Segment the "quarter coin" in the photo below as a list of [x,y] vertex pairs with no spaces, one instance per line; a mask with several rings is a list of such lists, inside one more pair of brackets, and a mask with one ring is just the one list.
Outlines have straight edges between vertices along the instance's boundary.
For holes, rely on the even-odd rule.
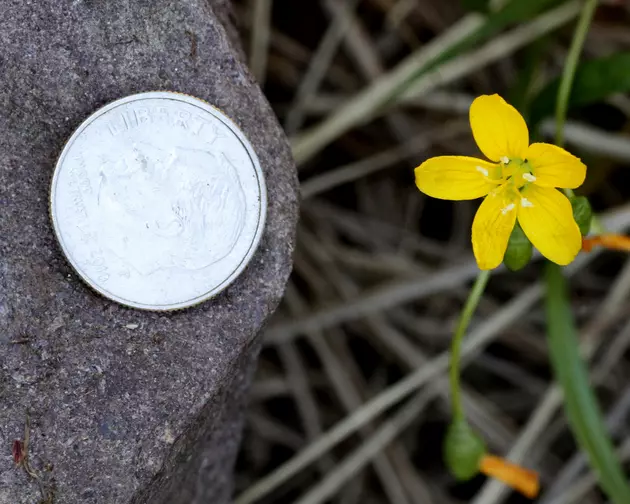
[[56,236],[67,259],[83,280],[103,296],[127,306],[146,310],[173,310],[195,305],[216,295],[237,278],[254,254],[263,232],[267,204],[264,177],[257,157],[247,138],[225,114],[200,99],[171,92],[150,92],[130,96],[111,103],[93,114],[74,133],[62,151],[53,174],[50,200],[52,222]]

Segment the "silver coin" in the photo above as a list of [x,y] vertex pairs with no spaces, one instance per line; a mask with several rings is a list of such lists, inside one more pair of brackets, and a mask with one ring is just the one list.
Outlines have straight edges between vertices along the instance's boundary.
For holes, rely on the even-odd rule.
[[56,165],[51,188],[51,214],[54,230],[64,253],[81,278],[100,294],[127,306],[151,310],[173,310],[195,305],[217,294],[237,278],[252,257],[262,235],[267,207],[265,183],[258,159],[251,145],[234,123],[220,111],[196,98],[169,92],[150,92],[127,97],[109,104],[92,115],[77,129],[64,148]]

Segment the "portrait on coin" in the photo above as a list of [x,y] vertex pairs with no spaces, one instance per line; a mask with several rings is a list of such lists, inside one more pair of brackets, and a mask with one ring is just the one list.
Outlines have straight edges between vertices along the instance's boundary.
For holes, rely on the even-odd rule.
[[228,255],[236,243],[244,225],[246,206],[245,197],[236,168],[223,153],[213,153],[203,150],[180,148],[165,150],[147,143],[133,143],[125,151],[105,156],[98,172],[98,193],[95,211],[97,216],[99,241],[122,261],[142,275],[149,275],[159,270],[175,268],[190,270],[199,270],[216,263]]

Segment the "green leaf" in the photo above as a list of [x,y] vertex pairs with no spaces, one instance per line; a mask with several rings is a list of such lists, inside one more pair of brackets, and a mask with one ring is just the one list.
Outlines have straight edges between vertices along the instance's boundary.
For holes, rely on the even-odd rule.
[[466,420],[460,417],[456,417],[450,425],[447,432],[444,444],[444,456],[447,466],[453,475],[458,479],[464,481],[472,478],[479,473],[479,467],[481,459],[485,454],[487,450],[484,442],[470,427]]
[[563,390],[565,409],[570,426],[581,448],[586,452],[591,466],[602,488],[614,504],[630,504],[630,489],[606,431],[596,399],[590,385],[587,371],[579,353],[577,336],[568,299],[567,286],[560,267],[550,262],[546,267],[546,306],[548,326],[548,341],[552,363],[556,377]]
[[486,13],[489,7],[489,0],[461,0],[462,5],[466,10],[471,11]]
[[[607,57],[590,60],[582,63],[577,67],[569,100],[569,108],[581,106],[600,101],[613,94],[630,91],[630,52],[620,52]],[[533,101],[531,108],[530,123],[532,127],[546,117],[553,115],[560,82],[560,76],[545,86]]]
[[517,271],[525,267],[530,262],[532,255],[532,245],[520,226],[517,222],[512,231],[504,257],[503,261],[507,268],[513,271]]
[[586,236],[590,230],[593,214],[590,203],[586,197],[582,196],[574,196],[569,198],[572,206],[573,214],[574,218],[580,229],[582,236]]

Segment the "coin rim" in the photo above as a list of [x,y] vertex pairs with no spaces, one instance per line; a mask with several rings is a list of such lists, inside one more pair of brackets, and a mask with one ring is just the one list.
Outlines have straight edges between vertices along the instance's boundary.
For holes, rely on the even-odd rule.
[[[132,95],[110,102],[93,113],[80,124],[65,144],[57,160],[51,181],[49,203],[51,220],[55,236],[64,256],[82,280],[92,289],[100,295],[127,307],[149,311],[171,311],[185,309],[202,303],[216,296],[224,290],[237,279],[250,262],[260,243],[266,222],[267,206],[267,194],[265,178],[254,148],[234,121],[218,108],[203,100],[193,96],[177,92],[167,91],[152,91]],[[56,210],[55,192],[59,174],[65,158],[76,140],[89,125],[101,116],[113,109],[125,104],[136,101],[156,98],[184,102],[197,107],[209,113],[224,124],[237,138],[245,149],[253,165],[258,183],[259,193],[259,216],[255,233],[248,250],[234,270],[217,286],[205,293],[192,299],[176,303],[160,305],[152,305],[127,299],[108,291],[91,279],[78,265],[64,243],[57,217]]]

